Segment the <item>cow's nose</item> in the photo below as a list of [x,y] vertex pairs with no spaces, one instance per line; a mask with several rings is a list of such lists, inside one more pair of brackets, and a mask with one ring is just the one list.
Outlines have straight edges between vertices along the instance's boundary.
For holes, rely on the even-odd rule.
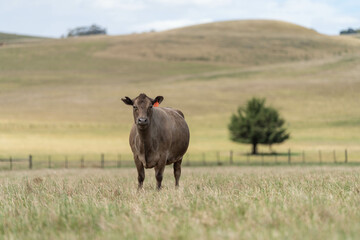
[[138,124],[140,125],[144,125],[148,124],[148,119],[146,118],[138,118]]

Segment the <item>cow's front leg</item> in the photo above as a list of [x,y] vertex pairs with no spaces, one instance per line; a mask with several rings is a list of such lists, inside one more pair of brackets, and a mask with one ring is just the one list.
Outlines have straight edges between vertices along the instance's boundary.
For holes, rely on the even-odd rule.
[[157,164],[159,165],[155,166],[155,175],[157,182],[157,190],[160,190],[161,189],[161,185],[163,178],[163,173],[165,168],[165,164]]
[[138,189],[142,189],[143,184],[145,177],[145,172],[144,167],[141,161],[136,157],[135,158],[135,162],[138,174]]

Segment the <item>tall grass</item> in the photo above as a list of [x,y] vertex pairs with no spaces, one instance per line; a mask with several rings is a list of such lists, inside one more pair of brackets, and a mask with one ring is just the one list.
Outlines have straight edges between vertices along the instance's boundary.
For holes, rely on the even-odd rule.
[[360,227],[359,195],[360,191],[360,167],[273,167],[269,168],[259,167],[233,167],[231,168],[184,168],[179,190],[175,189],[172,168],[165,169],[164,188],[159,192],[155,190],[154,170],[147,170],[144,188],[140,193],[136,189],[136,169],[104,170],[56,170],[0,172],[0,230],[1,238],[14,239],[189,239],[334,239],[344,238],[349,239],[357,238]]

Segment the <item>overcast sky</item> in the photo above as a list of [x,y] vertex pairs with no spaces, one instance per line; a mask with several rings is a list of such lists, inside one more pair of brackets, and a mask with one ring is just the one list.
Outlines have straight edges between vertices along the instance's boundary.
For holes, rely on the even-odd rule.
[[332,35],[338,34],[339,30],[350,27],[360,28],[360,0],[253,0],[249,1],[237,0],[0,0],[0,32],[4,32],[54,37],[59,37],[71,28],[89,25],[95,23],[107,28],[108,34],[113,35],[147,31],[153,29],[158,31],[195,24],[227,20],[256,19],[274,19],[287,21],[317,30],[318,32]]

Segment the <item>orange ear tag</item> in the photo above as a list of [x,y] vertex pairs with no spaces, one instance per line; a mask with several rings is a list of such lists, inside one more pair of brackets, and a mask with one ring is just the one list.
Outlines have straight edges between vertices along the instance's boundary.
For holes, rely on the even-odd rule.
[[153,105],[154,107],[158,107],[159,105],[158,101],[157,103],[156,101]]

